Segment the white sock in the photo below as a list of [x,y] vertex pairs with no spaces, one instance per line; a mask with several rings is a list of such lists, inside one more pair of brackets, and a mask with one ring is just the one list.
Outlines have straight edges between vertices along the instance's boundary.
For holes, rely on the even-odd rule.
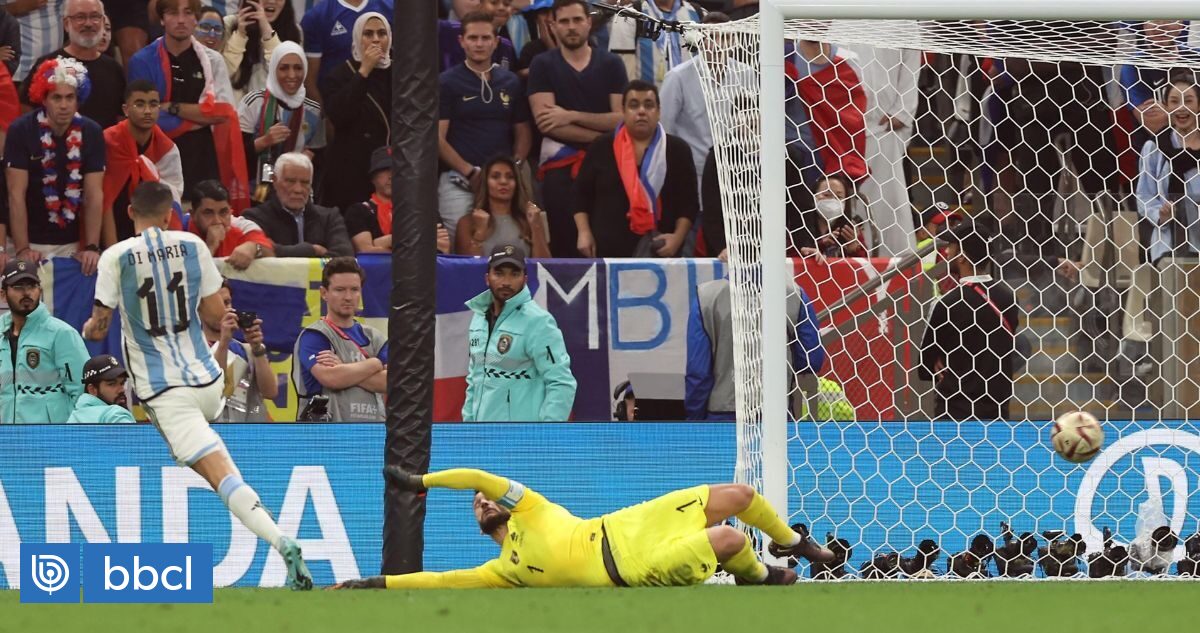
[[276,549],[280,550],[282,533],[271,516],[262,505],[259,496],[249,485],[245,484],[239,475],[229,474],[221,481],[218,490],[221,499],[233,514],[249,529]]

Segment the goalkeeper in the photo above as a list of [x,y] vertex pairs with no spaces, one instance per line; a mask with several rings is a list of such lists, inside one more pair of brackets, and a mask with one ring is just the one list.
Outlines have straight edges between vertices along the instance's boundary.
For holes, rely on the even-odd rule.
[[338,583],[333,589],[362,589],[665,586],[699,585],[713,574],[719,564],[742,584],[792,585],[798,577],[792,569],[766,565],[758,559],[745,533],[723,522],[734,516],[773,538],[768,550],[777,557],[799,556],[822,563],[833,559],[833,554],[810,539],[801,525],[796,532],[788,527],[766,500],[749,486],[738,484],[703,485],[680,490],[597,518],[581,519],[518,482],[478,470],[457,468],[418,476],[388,465],[384,472],[406,490],[421,492],[434,487],[476,491],[473,507],[480,529],[502,548],[498,557],[474,569],[371,577]]

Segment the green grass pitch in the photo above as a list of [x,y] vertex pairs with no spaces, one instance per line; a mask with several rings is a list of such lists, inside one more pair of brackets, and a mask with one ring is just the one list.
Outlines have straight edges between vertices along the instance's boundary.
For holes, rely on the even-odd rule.
[[1036,631],[1137,633],[1195,631],[1200,620],[1200,584],[1189,582],[978,582],[806,583],[792,587],[703,586],[687,588],[638,589],[476,590],[374,591],[294,593],[286,590],[218,589],[213,605],[20,605],[16,591],[0,591],[0,633],[26,633],[71,631],[249,633],[323,631],[340,633],[427,632],[634,632],[811,633],[848,630],[856,633],[997,632],[1030,633]]

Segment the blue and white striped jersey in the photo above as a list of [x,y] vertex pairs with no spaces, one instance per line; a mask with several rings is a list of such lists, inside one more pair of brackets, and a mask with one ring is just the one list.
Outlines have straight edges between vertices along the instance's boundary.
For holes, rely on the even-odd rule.
[[223,280],[204,241],[192,233],[152,228],[106,249],[99,260],[95,300],[106,307],[120,310],[126,363],[134,382],[135,394],[144,401],[172,387],[197,387],[207,385],[221,378],[222,374],[206,343],[198,313],[200,300],[217,292]]
[[[13,78],[15,82],[23,81],[32,70],[32,65],[36,60],[57,50],[64,45],[64,33],[63,20],[65,8],[65,0],[49,0],[45,7],[32,11],[17,19],[20,26],[22,53],[20,61]],[[0,4],[10,4],[14,0],[0,0]]]

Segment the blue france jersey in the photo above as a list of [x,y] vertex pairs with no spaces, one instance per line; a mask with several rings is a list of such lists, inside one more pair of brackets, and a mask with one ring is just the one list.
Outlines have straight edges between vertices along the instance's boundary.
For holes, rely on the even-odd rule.
[[172,387],[197,387],[210,384],[223,376],[205,341],[198,313],[200,300],[217,292],[223,280],[204,241],[192,233],[152,228],[106,249],[99,260],[95,300],[107,308],[120,309],[126,361],[138,398],[147,400]]

